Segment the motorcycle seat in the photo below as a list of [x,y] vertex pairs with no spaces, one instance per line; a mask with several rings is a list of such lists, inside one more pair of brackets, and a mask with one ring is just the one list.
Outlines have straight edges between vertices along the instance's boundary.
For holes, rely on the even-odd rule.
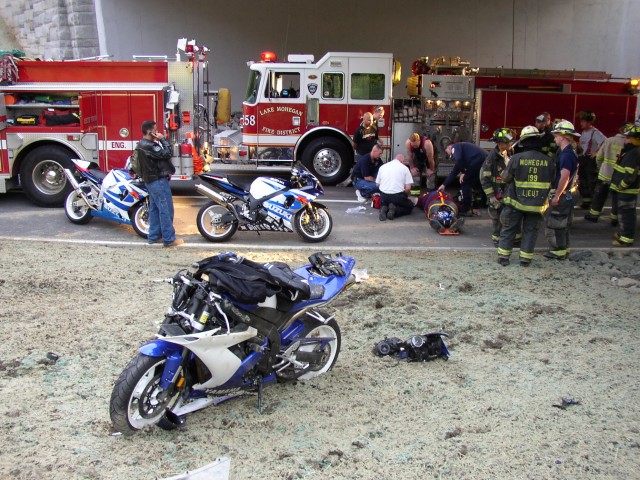
[[91,168],[89,171],[93,176],[100,180],[102,180],[106,177],[107,173],[106,173],[101,170],[96,168],[96,169]]
[[239,175],[227,175],[227,178],[232,185],[247,192],[249,191],[252,181],[253,183],[254,178],[250,176],[237,174]]

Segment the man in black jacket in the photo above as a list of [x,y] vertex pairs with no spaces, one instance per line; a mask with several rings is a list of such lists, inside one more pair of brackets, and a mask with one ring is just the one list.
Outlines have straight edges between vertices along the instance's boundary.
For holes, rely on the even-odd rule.
[[175,169],[171,162],[172,153],[170,144],[158,130],[155,121],[147,120],[142,123],[142,129],[143,137],[139,142],[137,147],[142,178],[146,185],[149,192],[149,225],[148,244],[163,243],[166,248],[183,244],[184,240],[176,238],[175,230],[173,226],[174,209],[171,190],[168,182]]

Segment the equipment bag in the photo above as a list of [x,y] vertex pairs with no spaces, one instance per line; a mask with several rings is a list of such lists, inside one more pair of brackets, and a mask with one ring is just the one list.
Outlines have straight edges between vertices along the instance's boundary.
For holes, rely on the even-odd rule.
[[44,120],[45,126],[50,126],[71,125],[80,123],[80,118],[79,114],[71,112],[66,111],[50,110],[45,110],[42,114]]

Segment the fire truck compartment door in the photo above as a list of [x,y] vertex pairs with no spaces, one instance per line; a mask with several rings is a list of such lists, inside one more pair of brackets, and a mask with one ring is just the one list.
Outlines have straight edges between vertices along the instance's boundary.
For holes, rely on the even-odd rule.
[[7,114],[5,100],[5,95],[4,93],[0,93],[0,131],[6,129],[7,125],[6,121],[7,119]]
[[309,127],[314,126],[318,126],[319,122],[319,99],[317,98],[307,97],[306,113],[307,125]]
[[93,91],[83,92],[79,95],[79,101],[81,121],[81,130],[84,132],[95,131],[98,125],[97,108],[97,93]]

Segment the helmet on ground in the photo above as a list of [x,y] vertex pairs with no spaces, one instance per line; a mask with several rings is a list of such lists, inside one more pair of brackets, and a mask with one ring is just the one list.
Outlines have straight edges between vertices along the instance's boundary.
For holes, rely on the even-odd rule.
[[632,124],[624,130],[623,135],[627,137],[631,137],[633,138],[640,139],[640,125],[636,124]]
[[575,131],[574,125],[570,122],[566,120],[559,121],[551,132],[553,134],[567,135],[571,135],[576,137],[580,137],[581,135]]
[[499,128],[493,132],[493,136],[490,140],[497,143],[509,143],[514,140],[514,135],[513,131],[507,128]]
[[530,126],[525,126],[521,131],[520,138],[520,142],[529,138],[540,137],[540,133],[538,129],[534,126],[528,125]]

